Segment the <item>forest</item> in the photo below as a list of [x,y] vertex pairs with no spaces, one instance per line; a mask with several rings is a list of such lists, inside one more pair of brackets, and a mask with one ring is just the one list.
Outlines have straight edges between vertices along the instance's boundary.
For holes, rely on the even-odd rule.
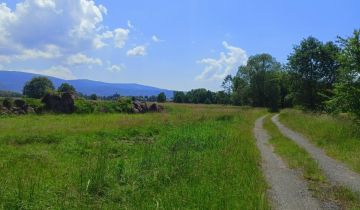
[[179,91],[174,93],[174,102],[181,103],[227,104],[258,107],[266,107],[275,112],[282,108],[297,107],[307,110],[334,113],[346,112],[360,119],[360,30],[354,30],[353,34],[348,37],[338,37],[335,41],[323,42],[311,36],[302,40],[299,44],[294,46],[293,51],[288,56],[287,63],[282,64],[275,59],[272,55],[265,53],[250,56],[247,65],[239,67],[236,75],[228,75],[222,83],[223,90],[218,92],[214,92],[204,89],[195,89],[188,92],[183,92]]

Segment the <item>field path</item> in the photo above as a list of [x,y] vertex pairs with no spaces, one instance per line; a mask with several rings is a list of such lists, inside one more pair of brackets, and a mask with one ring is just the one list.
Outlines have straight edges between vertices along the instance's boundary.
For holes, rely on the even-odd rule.
[[343,164],[338,161],[333,159],[326,155],[324,151],[310,143],[309,140],[304,137],[300,134],[291,130],[282,124],[279,120],[279,114],[272,117],[272,121],[276,124],[282,134],[292,140],[300,146],[304,148],[317,162],[322,170],[323,170],[325,174],[332,183],[345,186],[350,189],[360,194],[360,175],[354,172],[347,167]]
[[269,193],[271,201],[272,200],[274,208],[280,210],[314,210],[321,209],[319,203],[316,199],[312,197],[310,192],[307,189],[307,183],[303,180],[298,177],[295,171],[288,168],[282,160],[273,151],[273,147],[268,143],[269,136],[263,128],[263,123],[265,116],[260,118],[256,121],[254,130],[254,134],[257,140],[257,145],[261,153],[262,159],[262,168],[265,175],[267,181],[270,186]]

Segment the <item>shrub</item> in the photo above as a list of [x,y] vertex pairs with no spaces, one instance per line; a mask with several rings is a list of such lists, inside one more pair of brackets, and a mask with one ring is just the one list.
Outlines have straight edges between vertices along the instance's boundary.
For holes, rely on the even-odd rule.
[[82,99],[80,99],[75,101],[75,111],[76,113],[85,114],[94,113],[96,109],[96,104],[93,102]]
[[13,100],[10,98],[5,98],[3,102],[3,106],[7,108],[7,109],[11,109],[13,105]]

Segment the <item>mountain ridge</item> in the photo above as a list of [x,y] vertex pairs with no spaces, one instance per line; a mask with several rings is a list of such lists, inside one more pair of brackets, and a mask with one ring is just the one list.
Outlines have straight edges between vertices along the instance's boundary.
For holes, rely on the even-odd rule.
[[111,83],[86,79],[67,80],[45,75],[24,72],[16,71],[8,71],[0,70],[0,90],[11,91],[21,93],[24,85],[28,81],[32,79],[33,77],[42,76],[49,78],[53,82],[55,87],[59,87],[63,83],[68,83],[74,86],[77,91],[87,95],[94,94],[101,96],[110,96],[117,93],[123,96],[148,96],[157,95],[163,91],[169,99],[173,97],[173,90],[164,89],[135,83]]

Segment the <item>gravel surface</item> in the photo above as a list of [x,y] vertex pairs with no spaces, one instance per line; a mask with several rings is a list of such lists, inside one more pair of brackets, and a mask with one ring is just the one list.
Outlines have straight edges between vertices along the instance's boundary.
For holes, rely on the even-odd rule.
[[324,172],[328,179],[334,184],[338,185],[342,185],[354,191],[355,192],[360,193],[360,175],[351,170],[346,166],[338,161],[331,158],[325,154],[325,152],[312,144],[305,137],[298,133],[293,131],[282,124],[279,120],[279,115],[275,115],[272,120],[276,125],[279,129],[282,134],[292,140],[300,146],[302,147],[316,160],[320,167]]
[[269,140],[269,136],[263,128],[263,122],[265,117],[261,117],[256,121],[254,130],[254,134],[257,140],[256,144],[259,149],[261,153],[262,159],[262,166],[263,172],[270,187],[269,191],[269,195],[272,202],[274,208],[280,210],[314,210],[321,209],[320,204],[316,199],[312,197],[310,192],[308,190],[307,183],[303,180],[299,178],[294,170],[289,169],[283,161],[274,153],[272,148],[268,141]]

